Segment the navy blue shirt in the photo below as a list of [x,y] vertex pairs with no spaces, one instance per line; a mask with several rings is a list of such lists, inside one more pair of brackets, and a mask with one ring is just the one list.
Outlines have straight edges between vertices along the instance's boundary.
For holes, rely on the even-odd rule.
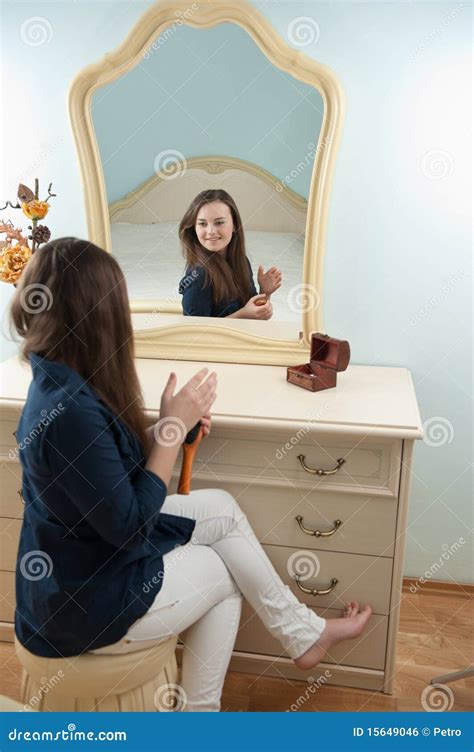
[[16,433],[23,476],[24,515],[17,562],[15,631],[20,642],[33,654],[52,657],[76,655],[114,643],[121,638],[135,621],[146,613],[161,587],[163,576],[163,555],[190,540],[195,524],[194,520],[160,512],[168,491],[160,476],[144,468],[146,461],[143,448],[137,437],[107,406],[90,385],[71,367],[30,354],[33,378]]
[[[210,283],[206,284],[207,280],[207,275],[203,266],[196,267],[187,267],[185,275],[181,280],[179,284],[179,291],[183,296],[182,304],[184,315],[193,316],[225,317],[239,310],[247,301],[243,303],[238,300],[224,300],[218,303],[214,302],[213,297],[213,288]],[[253,279],[252,269],[249,261],[247,257],[250,274],[251,297],[257,295]]]

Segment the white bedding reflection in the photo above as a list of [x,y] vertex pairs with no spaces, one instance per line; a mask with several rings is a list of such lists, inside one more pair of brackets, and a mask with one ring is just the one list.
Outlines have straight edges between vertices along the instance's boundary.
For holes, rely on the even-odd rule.
[[[185,264],[181,252],[178,236],[178,222],[165,222],[153,224],[139,224],[123,222],[111,223],[112,245],[113,253],[123,269],[127,282],[130,300],[151,299],[175,300],[181,305],[181,297],[176,289],[184,270]],[[257,286],[256,276],[259,263],[263,264],[266,270],[269,266],[276,265],[281,269],[283,277],[282,286],[272,297],[273,311],[273,320],[289,321],[301,324],[301,313],[294,304],[295,296],[290,291],[302,283],[302,275],[304,247],[304,236],[291,233],[283,233],[247,230],[245,234],[247,255],[251,263],[255,282]]]

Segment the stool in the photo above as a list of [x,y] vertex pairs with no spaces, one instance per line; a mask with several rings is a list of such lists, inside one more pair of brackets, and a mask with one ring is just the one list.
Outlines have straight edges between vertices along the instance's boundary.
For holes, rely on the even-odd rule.
[[20,703],[4,695],[0,695],[0,713],[9,712],[21,712],[24,710],[24,706]]
[[25,708],[38,711],[79,712],[101,712],[132,711],[153,712],[173,709],[173,702],[180,689],[177,685],[178,671],[175,652],[178,637],[172,637],[154,646],[131,653],[109,655],[88,653],[64,658],[41,657],[31,653],[15,639],[16,654],[23,668],[22,683],[22,702]]

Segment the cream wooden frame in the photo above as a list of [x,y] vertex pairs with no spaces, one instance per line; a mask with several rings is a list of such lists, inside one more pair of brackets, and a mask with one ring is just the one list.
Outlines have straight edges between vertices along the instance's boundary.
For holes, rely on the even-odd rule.
[[[104,177],[91,112],[92,96],[96,90],[131,69],[164,30],[174,23],[185,23],[196,28],[208,28],[224,22],[237,24],[248,33],[266,56],[275,66],[301,81],[318,89],[324,102],[324,113],[314,163],[309,196],[302,284],[316,288],[319,300],[317,308],[302,311],[302,337],[293,341],[274,339],[240,331],[229,322],[203,324],[198,337],[183,350],[183,341],[174,343],[168,327],[135,332],[136,355],[145,357],[269,364],[285,364],[303,362],[309,355],[310,338],[313,331],[323,331],[322,312],[322,291],[326,230],[330,191],[345,109],[343,92],[335,73],[286,44],[263,15],[246,0],[213,0],[193,10],[188,0],[158,0],[139,20],[121,45],[98,62],[83,69],[73,81],[69,96],[69,113],[80,164],[90,240],[111,252],[109,217]],[[180,335],[184,334],[184,327],[180,327]]]

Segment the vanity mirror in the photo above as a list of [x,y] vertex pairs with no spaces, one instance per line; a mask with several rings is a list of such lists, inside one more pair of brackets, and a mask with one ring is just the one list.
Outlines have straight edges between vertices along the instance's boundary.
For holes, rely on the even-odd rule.
[[[330,185],[343,114],[343,94],[333,73],[290,45],[300,39],[298,27],[309,19],[297,19],[288,27],[288,40],[282,39],[255,8],[247,3],[216,0],[208,3],[158,2],[146,12],[120,47],[80,73],[70,91],[70,114],[81,166],[90,239],[116,256],[126,276],[134,322],[137,355],[141,356],[257,363],[287,364],[308,354],[311,331],[322,330],[322,279],[325,233]],[[281,273],[281,286],[271,295],[272,317],[257,319],[254,306],[237,317],[212,313],[202,306],[183,305],[186,284],[193,269],[185,259],[178,226],[194,198],[204,190],[222,189],[236,202],[237,214],[222,200],[205,204],[212,216],[203,219],[197,212],[190,231],[210,267],[218,252],[224,265],[246,251],[256,291],[268,291],[262,274],[275,266]],[[194,228],[205,221],[209,237],[200,243]],[[221,238],[228,231],[230,242],[219,247]]]

